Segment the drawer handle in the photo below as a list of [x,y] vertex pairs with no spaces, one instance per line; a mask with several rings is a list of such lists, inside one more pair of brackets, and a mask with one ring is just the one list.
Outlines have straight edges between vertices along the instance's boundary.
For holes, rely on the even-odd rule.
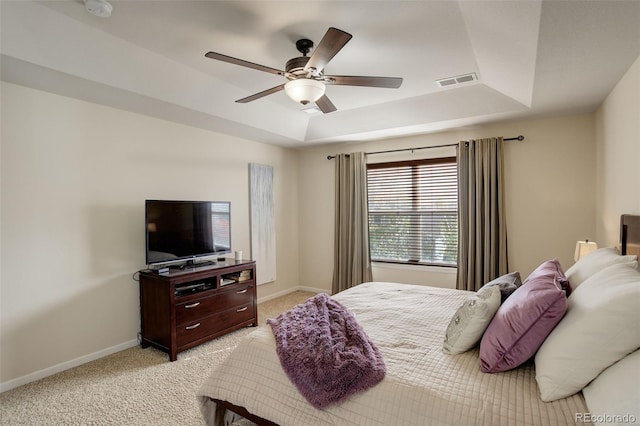
[[246,305],[245,307],[239,308],[237,310],[238,314],[240,312],[243,312],[247,310],[248,308]]
[[190,326],[186,326],[185,329],[187,330],[191,330],[196,328],[200,326],[201,324],[202,323],[197,323],[195,324]]
[[249,290],[245,288],[244,290],[238,291],[237,290],[237,294],[243,294],[247,292]]
[[187,309],[197,307],[202,302],[197,302],[187,305],[185,305],[185,309],[186,307]]

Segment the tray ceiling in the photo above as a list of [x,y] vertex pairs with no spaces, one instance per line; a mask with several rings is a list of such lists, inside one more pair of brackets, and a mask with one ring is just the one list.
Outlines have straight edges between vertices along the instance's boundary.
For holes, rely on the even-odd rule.
[[[286,146],[302,146],[339,141],[362,140],[407,135],[513,118],[594,111],[640,54],[640,2],[630,1],[303,1],[111,1],[113,12],[109,19],[87,14],[82,1],[1,1],[2,80],[257,141]],[[326,67],[326,74],[403,77],[403,85],[398,89],[328,86],[327,94],[339,110],[329,114],[307,114],[282,92],[243,105],[234,101],[285,82],[282,77],[205,58],[205,52],[214,51],[282,70],[286,61],[299,55],[294,41],[306,37],[317,43],[331,25],[353,34],[353,38]],[[436,81],[474,72],[478,80],[442,88]]]

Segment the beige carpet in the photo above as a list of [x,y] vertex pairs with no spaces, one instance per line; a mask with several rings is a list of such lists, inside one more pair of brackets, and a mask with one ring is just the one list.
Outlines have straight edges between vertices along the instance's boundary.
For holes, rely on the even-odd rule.
[[[251,332],[255,328],[246,328],[179,354],[177,362],[168,362],[168,355],[153,348],[134,347],[46,378],[0,394],[0,425],[174,425],[178,426],[203,425],[195,394],[200,385],[213,369],[227,357],[242,337]],[[271,318],[312,296],[313,293],[299,291],[258,305],[259,324],[265,324],[267,318]]]

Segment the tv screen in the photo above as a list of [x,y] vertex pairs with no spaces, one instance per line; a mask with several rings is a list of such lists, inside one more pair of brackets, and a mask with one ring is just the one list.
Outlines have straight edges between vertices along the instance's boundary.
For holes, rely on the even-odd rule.
[[146,238],[146,261],[148,265],[154,264],[175,262],[186,259],[191,260],[200,257],[225,254],[231,252],[230,207],[230,202],[208,201],[187,201],[145,200]]

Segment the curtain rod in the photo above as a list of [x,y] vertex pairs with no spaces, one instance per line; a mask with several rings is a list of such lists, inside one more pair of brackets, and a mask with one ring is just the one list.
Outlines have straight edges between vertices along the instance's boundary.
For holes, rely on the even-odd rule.
[[[457,146],[459,144],[455,143],[456,144],[447,144],[441,145],[420,147],[414,148],[408,148],[402,149],[390,150],[371,152],[366,152],[365,155],[370,155],[388,153],[408,151],[412,151],[416,150],[437,148]],[[518,141],[522,141],[526,138],[522,135],[516,137],[506,138],[502,139],[505,141],[512,141],[516,140]],[[334,156],[329,155],[326,160],[330,160],[336,158],[335,154]]]

